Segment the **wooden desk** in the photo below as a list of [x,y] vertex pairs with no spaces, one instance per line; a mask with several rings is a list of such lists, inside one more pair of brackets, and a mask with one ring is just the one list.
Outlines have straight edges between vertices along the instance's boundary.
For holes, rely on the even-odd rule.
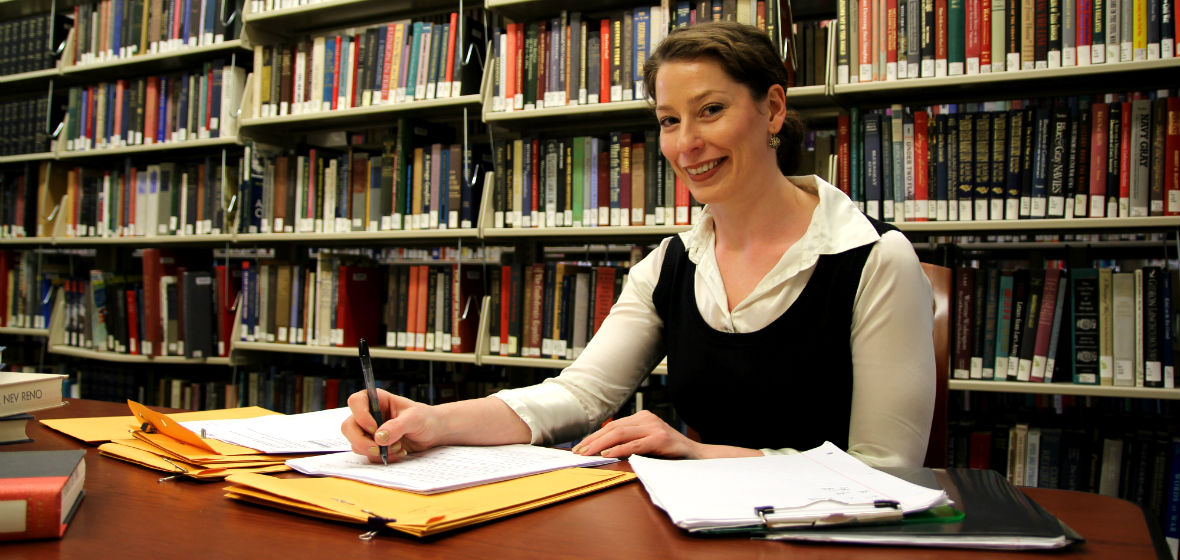
[[[418,539],[391,532],[369,542],[358,540],[361,527],[322,521],[229,500],[222,495],[223,483],[201,483],[185,480],[156,482],[163,474],[99,455],[93,446],[87,450],[86,496],[63,539],[0,544],[0,556],[8,560],[54,558],[85,560],[151,558],[265,558],[288,559],[313,558],[379,559],[402,558],[633,558],[843,558],[944,559],[949,555],[967,558],[1047,558],[1044,553],[1001,552],[795,544],[728,538],[695,538],[674,527],[663,512],[652,505],[640,484],[632,483],[536,511],[428,539]],[[1128,501],[1086,493],[1029,488],[1024,491],[1087,538],[1087,544],[1070,549],[1069,557],[1133,559],[1151,558],[1156,555],[1141,509]],[[39,418],[113,416],[130,415],[124,404],[73,399],[68,406],[34,414]],[[4,446],[0,450],[77,449],[85,445],[36,423],[29,424],[32,443]]]

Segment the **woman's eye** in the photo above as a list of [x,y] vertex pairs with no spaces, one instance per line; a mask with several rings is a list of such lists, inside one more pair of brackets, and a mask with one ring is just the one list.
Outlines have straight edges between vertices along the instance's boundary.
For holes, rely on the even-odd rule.
[[674,125],[678,122],[676,118],[670,117],[663,117],[658,120],[660,126],[666,128]]
[[711,116],[715,115],[719,113],[723,110],[723,106],[719,104],[711,104],[706,106],[702,110],[702,114]]

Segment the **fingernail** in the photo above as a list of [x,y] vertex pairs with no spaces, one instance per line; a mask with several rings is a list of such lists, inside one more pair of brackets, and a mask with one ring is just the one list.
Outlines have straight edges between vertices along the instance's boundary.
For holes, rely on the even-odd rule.
[[385,439],[388,439],[388,435],[386,431],[380,430],[375,433],[374,437],[374,441],[380,444],[384,444]]
[[581,449],[581,444],[577,444],[579,445],[575,445],[572,449],[571,452],[575,454],[579,454]]
[[368,452],[369,456],[374,457],[379,457],[380,453],[379,448],[375,446],[368,448]]
[[402,446],[400,442],[399,442],[389,446],[389,452],[395,454],[400,454],[403,450]]
[[601,457],[605,457],[609,458],[610,456],[609,454],[610,450],[605,450],[600,453]]
[[395,453],[399,456],[403,456],[407,455],[407,450],[403,449],[405,448],[401,448]]

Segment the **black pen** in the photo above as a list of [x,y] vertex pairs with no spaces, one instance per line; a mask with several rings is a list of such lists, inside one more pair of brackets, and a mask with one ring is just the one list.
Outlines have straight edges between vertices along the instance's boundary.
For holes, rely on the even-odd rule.
[[[365,339],[361,338],[358,342],[358,348],[365,386],[368,397],[370,413],[377,424],[378,428],[382,425],[384,421],[377,395],[375,382],[368,349]],[[388,464],[388,446],[379,446],[380,454],[383,464]]]

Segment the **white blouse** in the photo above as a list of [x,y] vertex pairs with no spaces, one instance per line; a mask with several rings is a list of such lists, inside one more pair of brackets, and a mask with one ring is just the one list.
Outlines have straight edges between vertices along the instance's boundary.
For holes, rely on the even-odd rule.
[[[836,254],[877,240],[866,260],[856,294],[851,333],[853,384],[848,452],[872,466],[919,466],[924,458],[934,403],[935,365],[932,341],[932,291],[910,242],[898,231],[880,235],[844,192],[815,176],[789,177],[791,182],[820,197],[805,235],[792,245],[746,298],[730,311],[714,252],[713,222],[707,205],[694,229],[679,234],[695,267],[695,301],[705,322],[719,331],[745,333],[764,328],[788,309],[805,287],[821,254]],[[575,440],[595,430],[627,400],[644,378],[666,356],[661,341],[662,321],[651,302],[669,238],[632,268],[616,304],[580,356],[558,376],[532,386],[501,391],[493,395],[508,404],[530,428],[534,444]],[[763,449],[763,453],[795,453],[793,449]]]

